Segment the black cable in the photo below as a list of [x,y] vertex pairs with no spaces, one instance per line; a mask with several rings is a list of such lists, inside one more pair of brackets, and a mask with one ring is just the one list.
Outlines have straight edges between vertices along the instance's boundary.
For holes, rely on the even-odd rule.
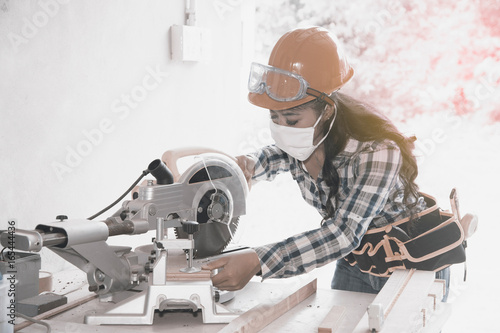
[[251,248],[246,246],[244,247],[236,248],[228,250],[221,252],[221,254],[225,254],[234,252],[247,249]]
[[125,197],[142,179],[144,177],[151,171],[147,170],[144,170],[141,175],[125,192],[116,200],[111,204],[106,207],[97,213],[88,218],[88,220],[91,220],[107,211],[108,210],[115,205]]

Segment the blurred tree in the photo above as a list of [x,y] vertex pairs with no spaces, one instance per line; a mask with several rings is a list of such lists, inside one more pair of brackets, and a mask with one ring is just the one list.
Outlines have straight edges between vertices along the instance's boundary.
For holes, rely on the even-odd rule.
[[479,0],[479,8],[480,18],[483,23],[486,27],[490,29],[492,35],[496,36],[500,36],[500,23],[498,19],[500,16],[500,0]]
[[362,0],[340,1],[318,0],[313,1],[295,0],[264,1],[257,0],[257,30],[256,34],[258,61],[265,62],[274,44],[283,33],[296,27],[321,26],[333,32],[343,44],[357,73],[352,82],[344,88],[347,93],[373,104],[396,120],[401,121],[420,113],[448,110],[459,115],[478,112],[490,115],[489,119],[500,120],[500,24],[498,20],[500,9],[500,0],[442,0],[438,1],[424,0],[418,2],[409,0],[373,0],[368,2]]

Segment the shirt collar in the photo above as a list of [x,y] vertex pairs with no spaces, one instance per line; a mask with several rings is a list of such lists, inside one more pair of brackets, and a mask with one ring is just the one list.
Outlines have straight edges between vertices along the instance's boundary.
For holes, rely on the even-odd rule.
[[361,142],[355,139],[351,138],[350,138],[347,143],[343,151],[338,154],[331,162],[333,163],[333,166],[337,169],[343,165],[354,155],[362,148],[363,144],[363,142]]

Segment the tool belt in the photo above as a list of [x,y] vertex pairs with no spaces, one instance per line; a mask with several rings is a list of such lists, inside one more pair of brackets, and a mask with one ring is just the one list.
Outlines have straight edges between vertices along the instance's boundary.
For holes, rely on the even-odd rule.
[[466,245],[464,231],[458,219],[454,214],[441,211],[434,197],[421,193],[425,200],[428,208],[417,214],[410,226],[410,218],[402,219],[383,227],[368,230],[362,239],[360,246],[344,258],[353,266],[357,264],[363,272],[382,277],[388,277],[395,269],[417,269],[431,271],[438,271],[456,263],[461,263],[465,261],[465,249]]

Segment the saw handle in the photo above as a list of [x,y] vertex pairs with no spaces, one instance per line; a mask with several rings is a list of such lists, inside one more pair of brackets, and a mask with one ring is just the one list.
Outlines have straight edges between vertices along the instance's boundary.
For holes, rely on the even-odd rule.
[[237,163],[236,158],[225,153],[221,151],[205,147],[197,146],[188,147],[178,148],[166,151],[162,156],[162,160],[171,171],[173,175],[174,182],[178,181],[180,177],[180,174],[178,170],[177,163],[178,159],[182,158],[182,157],[199,155],[205,153],[215,153],[224,155],[228,157]]

